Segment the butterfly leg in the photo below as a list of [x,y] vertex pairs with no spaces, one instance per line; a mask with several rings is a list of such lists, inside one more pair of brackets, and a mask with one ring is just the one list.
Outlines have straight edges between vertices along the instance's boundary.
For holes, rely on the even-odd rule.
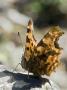
[[[12,83],[14,80],[15,82],[14,75],[11,75],[9,81],[8,79],[8,83]],[[15,70],[14,68],[12,73],[14,73],[14,72],[18,66],[19,65],[21,65],[21,63],[18,63],[16,67],[15,66]]]
[[20,66],[21,64],[22,63],[18,63],[14,69],[13,72],[15,71],[19,64]]
[[28,80],[29,78],[29,67],[28,69]]
[[[21,65],[21,63],[18,63],[14,69],[13,70],[13,74],[15,70],[16,72],[16,67],[17,69],[18,65]],[[11,81],[14,81],[14,77],[12,75],[11,77]]]

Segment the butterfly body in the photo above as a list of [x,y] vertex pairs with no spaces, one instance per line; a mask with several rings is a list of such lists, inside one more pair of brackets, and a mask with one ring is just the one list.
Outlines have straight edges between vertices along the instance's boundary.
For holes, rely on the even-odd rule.
[[49,76],[52,72],[56,70],[56,69],[60,63],[59,56],[61,52],[62,48],[59,47],[58,42],[60,35],[61,37],[63,33],[58,26],[51,27],[49,32],[45,35],[44,36],[40,41],[38,44],[33,35],[32,28],[32,21],[30,20],[28,24],[27,31],[26,42],[24,55],[21,62],[21,66],[30,72],[31,72],[35,75],[41,76],[39,75],[44,75],[44,74]]

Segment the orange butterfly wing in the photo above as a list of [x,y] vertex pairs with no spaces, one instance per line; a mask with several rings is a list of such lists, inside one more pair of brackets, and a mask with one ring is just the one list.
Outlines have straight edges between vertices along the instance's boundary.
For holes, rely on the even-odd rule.
[[25,69],[30,71],[31,72],[36,75],[45,75],[43,74],[50,75],[54,70],[55,72],[56,67],[60,64],[59,55],[61,51],[61,49],[58,44],[59,37],[63,34],[63,33],[58,26],[51,27],[49,32],[42,38],[44,39],[40,39],[42,40],[37,44],[37,43],[33,36],[32,31],[32,23],[33,22],[29,21],[27,29],[26,44],[25,48],[24,57],[21,63],[22,67],[23,67],[22,63],[23,63],[24,60],[24,66]]

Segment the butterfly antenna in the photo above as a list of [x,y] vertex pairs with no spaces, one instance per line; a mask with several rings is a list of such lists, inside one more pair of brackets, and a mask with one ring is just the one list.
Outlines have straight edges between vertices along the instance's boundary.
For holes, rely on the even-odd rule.
[[20,33],[18,31],[18,35],[20,39],[21,43],[22,47],[23,45]]

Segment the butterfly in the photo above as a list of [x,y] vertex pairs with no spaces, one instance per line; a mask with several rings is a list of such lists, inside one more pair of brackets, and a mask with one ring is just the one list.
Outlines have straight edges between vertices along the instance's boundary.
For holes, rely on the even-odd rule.
[[22,68],[23,68],[29,71],[30,72],[31,72],[35,75],[39,76],[42,75],[46,75],[50,76],[52,72],[56,70],[56,69],[60,64],[61,63],[59,57],[60,53],[61,54],[62,49],[63,48],[59,47],[58,41],[60,36],[62,36],[63,33],[64,35],[64,33],[59,26],[54,26],[50,28],[50,29],[38,43],[33,34],[33,24],[32,20],[29,20],[27,28],[26,39],[25,49],[24,54],[22,58],[21,64]]

